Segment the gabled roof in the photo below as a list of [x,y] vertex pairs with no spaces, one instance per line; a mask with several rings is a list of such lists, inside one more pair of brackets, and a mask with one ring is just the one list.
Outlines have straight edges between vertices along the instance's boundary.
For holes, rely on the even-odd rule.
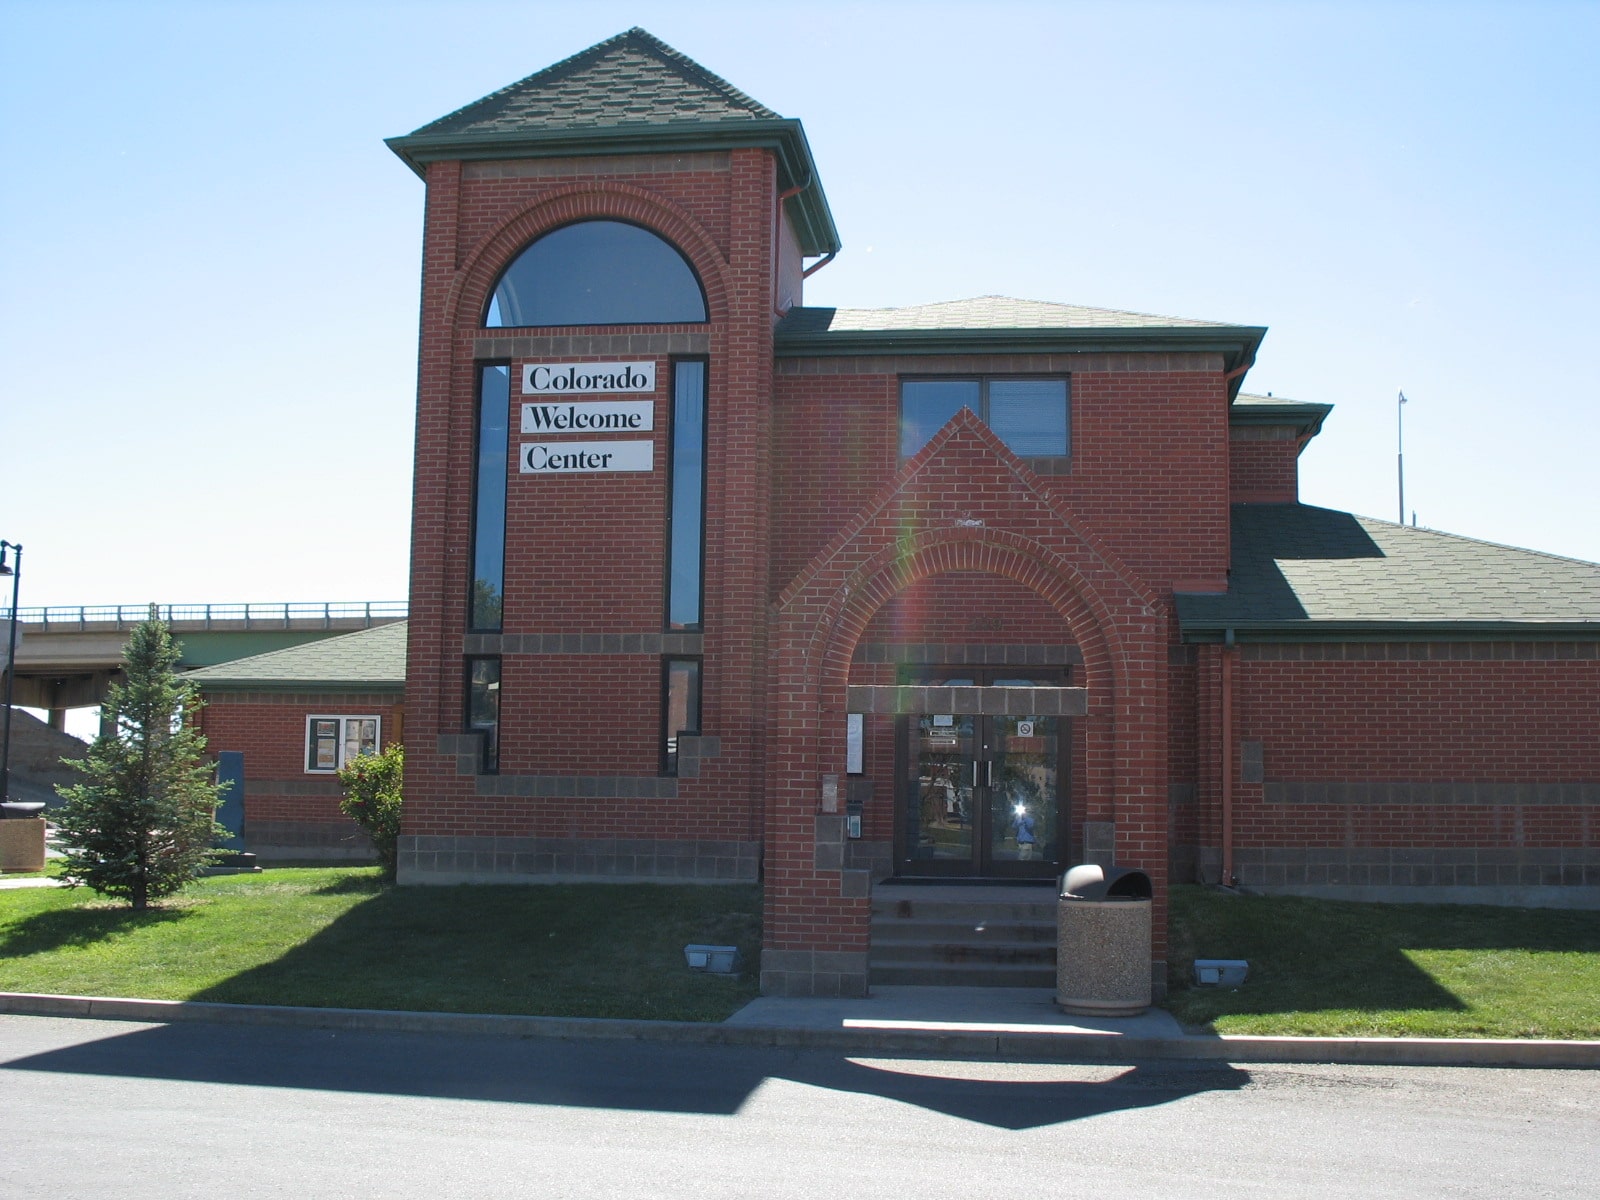
[[1232,512],[1232,560],[1229,592],[1221,595],[1178,594],[1177,609],[1186,638],[1213,641],[1224,629],[1274,635],[1396,637],[1440,634],[1531,637],[1600,636],[1600,565],[1304,505],[1234,505]]
[[405,682],[407,622],[400,621],[186,672],[185,677],[198,683],[202,690],[291,690],[324,691],[334,689],[373,691],[402,690]]
[[[775,353],[781,357],[840,355],[1172,351],[1207,351],[1221,353],[1230,372],[1252,363],[1266,328],[997,296],[985,296],[963,300],[887,309],[791,308],[775,328]],[[1231,384],[1236,392],[1242,373]]]
[[432,161],[726,149],[753,145],[775,151],[781,190],[803,189],[785,203],[805,254],[814,255],[838,251],[840,245],[800,122],[786,119],[637,26],[386,143],[421,176]]

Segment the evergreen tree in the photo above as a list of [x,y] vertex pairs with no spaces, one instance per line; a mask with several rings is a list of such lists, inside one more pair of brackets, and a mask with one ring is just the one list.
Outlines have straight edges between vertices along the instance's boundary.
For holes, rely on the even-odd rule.
[[136,627],[125,650],[125,683],[111,685],[103,711],[103,732],[77,767],[86,777],[83,782],[58,789],[66,803],[54,816],[66,847],[63,876],[72,886],[86,885],[101,894],[127,900],[135,910],[175,892],[197,877],[214,856],[213,843],[227,832],[214,819],[220,793],[203,758],[205,740],[191,723],[200,703],[195,687],[174,672],[181,652],[152,606],[151,617]]

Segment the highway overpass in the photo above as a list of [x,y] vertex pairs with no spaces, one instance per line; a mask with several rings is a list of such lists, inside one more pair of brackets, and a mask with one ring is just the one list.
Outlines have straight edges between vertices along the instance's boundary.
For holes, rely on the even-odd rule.
[[[13,703],[49,711],[51,725],[60,729],[67,709],[97,705],[103,700],[107,685],[120,674],[123,648],[133,627],[154,612],[168,623],[182,647],[181,669],[209,666],[406,618],[405,601],[361,601],[87,606],[58,606],[18,609],[19,635]],[[4,657],[4,618],[0,618],[0,660]]]

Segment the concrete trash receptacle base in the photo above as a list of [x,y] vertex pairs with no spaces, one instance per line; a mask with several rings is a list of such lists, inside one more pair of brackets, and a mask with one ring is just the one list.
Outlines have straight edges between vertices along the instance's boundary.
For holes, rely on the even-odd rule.
[[43,870],[46,857],[46,821],[42,818],[0,819],[0,871],[22,872]]
[[1134,1016],[1147,1010],[1152,1002],[1151,938],[1152,902],[1146,899],[1082,900],[1063,897],[1058,906],[1057,985],[1056,1000],[1063,1013],[1093,1016]]

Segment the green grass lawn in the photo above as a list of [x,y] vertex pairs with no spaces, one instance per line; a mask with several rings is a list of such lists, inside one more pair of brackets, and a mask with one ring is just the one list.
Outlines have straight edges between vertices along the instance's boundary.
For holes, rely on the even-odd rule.
[[[1239,897],[1199,887],[1173,888],[1168,1008],[1186,1025],[1208,1027],[1222,1033],[1366,1036],[1600,1038],[1600,912],[1478,906],[1351,903],[1291,897]],[[1247,959],[1251,965],[1247,983],[1237,990],[1191,987],[1191,964],[1195,957]]]
[[[0,891],[0,990],[329,1007],[717,1021],[755,996],[760,917],[759,890],[748,886],[602,885],[384,887],[375,868],[282,869],[205,879],[143,914],[103,901],[86,889],[35,888]],[[743,977],[711,976],[686,969],[681,948],[691,942],[739,945],[747,971]]]

